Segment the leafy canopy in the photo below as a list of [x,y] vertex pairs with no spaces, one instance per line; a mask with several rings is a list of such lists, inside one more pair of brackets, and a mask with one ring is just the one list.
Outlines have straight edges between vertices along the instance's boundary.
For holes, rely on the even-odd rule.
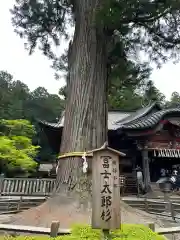
[[49,121],[55,121],[61,114],[61,112],[64,108],[64,102],[59,96],[55,94],[51,94],[43,87],[37,87],[34,91],[30,91],[27,85],[20,81],[14,80],[12,75],[4,71],[0,71],[0,114],[1,118],[8,119],[28,119],[34,123],[35,119],[41,119]]
[[173,92],[171,96],[170,101],[167,101],[166,104],[167,107],[179,107],[180,105],[180,94],[177,92]]
[[32,139],[32,138],[35,134],[36,133],[34,128],[31,123],[27,120],[3,120],[3,118],[0,122],[0,129],[2,134],[9,137],[19,136],[26,137],[30,139]]
[[[180,38],[179,39],[180,15],[180,1],[178,0],[167,1],[151,0],[146,1],[142,0],[124,0],[120,1],[114,0],[106,0],[100,8],[99,12],[97,12],[97,27],[103,28],[108,38],[108,43],[107,45],[109,50],[110,64],[118,63],[117,59],[111,59],[111,54],[114,49],[121,51],[121,56],[138,56],[139,50],[145,51],[151,59],[158,62],[166,60],[169,57],[178,57]],[[16,0],[16,3],[11,11],[13,16],[13,23],[17,33],[26,40],[31,53],[38,44],[43,53],[51,58],[56,58],[52,47],[52,42],[59,46],[61,37],[63,35],[67,37],[68,33],[67,29],[68,29],[70,22],[76,25],[76,27],[80,27],[76,21],[77,15],[78,14],[76,10],[81,1],[47,0],[27,0],[22,1]]]
[[[96,13],[96,24],[97,28],[102,28],[106,38],[108,55],[107,57],[109,77],[109,102],[110,108],[123,108],[129,106],[131,101],[127,101],[135,99],[135,108],[140,107],[142,103],[154,99],[164,103],[164,96],[156,89],[149,80],[151,70],[149,66],[150,61],[155,61],[159,66],[170,58],[178,61],[180,46],[180,0],[165,1],[153,0],[124,0],[120,1],[114,0],[106,0]],[[68,52],[59,57],[54,50],[53,45],[60,45],[61,36],[69,37],[68,31],[71,25],[75,26],[77,30],[84,23],[76,21],[78,14],[77,9],[82,0],[70,0],[66,1],[62,0],[23,0],[21,1],[17,0],[11,12],[12,14],[12,20],[15,30],[21,37],[25,39],[27,49],[32,53],[36,47],[40,47],[44,54],[54,61],[53,66],[57,71],[62,70],[68,73]],[[144,53],[148,60],[144,61],[141,53]],[[66,89],[61,89],[61,94],[67,94]],[[145,100],[146,92],[148,97]],[[142,87],[143,89],[143,97],[142,94]]]
[[39,147],[37,146],[33,146],[32,143],[32,137],[34,136],[35,132],[34,128],[30,123],[29,121],[25,120],[1,120],[0,123],[0,134],[1,132],[0,141],[0,161],[1,169],[4,173],[15,172],[22,172],[26,173],[32,171],[34,171],[37,165],[37,164],[34,160],[35,157],[37,153],[37,151]]
[[[12,75],[5,71],[0,71],[0,119],[13,120],[13,125],[9,120],[8,125],[4,124],[4,133],[8,134],[9,131],[15,135],[20,136],[27,136],[32,139],[33,144],[36,144],[41,146],[40,150],[37,157],[39,161],[51,160],[50,159],[55,156],[50,148],[47,140],[45,134],[41,134],[41,130],[37,123],[37,119],[45,120],[52,122],[56,122],[61,115],[61,113],[64,108],[64,100],[55,94],[50,94],[45,88],[41,87],[37,87],[34,91],[30,91],[27,85],[20,81],[15,80]],[[26,129],[26,123],[22,128],[24,132],[21,131],[22,121],[19,123],[18,119],[26,119],[35,125],[36,131],[36,135],[33,136],[29,127],[28,125]],[[15,120],[13,119],[17,119],[15,124]],[[2,131],[0,130],[0,136]],[[30,134],[28,131],[30,130]]]

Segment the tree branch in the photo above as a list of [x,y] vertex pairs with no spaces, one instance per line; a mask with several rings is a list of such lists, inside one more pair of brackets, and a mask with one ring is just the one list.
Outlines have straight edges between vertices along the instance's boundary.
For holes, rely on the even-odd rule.
[[130,21],[135,23],[140,22],[144,22],[142,23],[147,22],[145,23],[150,22],[154,22],[161,18],[162,18],[166,15],[167,15],[168,12],[170,12],[171,8],[166,9],[163,13],[156,15],[158,16],[153,16],[152,18],[152,16],[145,18],[147,17],[138,17],[137,14],[135,18],[130,20]]
[[139,23],[137,24],[141,27],[143,27],[150,33],[148,34],[153,34],[160,39],[169,44],[172,45],[173,48],[174,46],[180,44],[180,36],[178,39],[174,39],[171,37],[165,37],[163,34],[163,33],[157,31],[156,29],[152,28],[145,23]]

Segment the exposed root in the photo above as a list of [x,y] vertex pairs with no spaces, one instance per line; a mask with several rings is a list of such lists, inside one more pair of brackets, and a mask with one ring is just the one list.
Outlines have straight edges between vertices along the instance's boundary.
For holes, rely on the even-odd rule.
[[90,223],[91,215],[91,211],[87,209],[88,210],[84,210],[82,206],[81,208],[76,201],[72,198],[66,196],[60,195],[62,196],[56,196],[37,207],[32,208],[16,215],[11,218],[9,222],[10,223],[20,225],[41,226],[46,227],[50,227],[52,221],[59,221],[60,223],[60,227],[63,228],[68,228],[74,224],[77,223]]
[[[51,199],[44,203],[38,207],[32,208],[16,215],[10,219],[9,223],[19,225],[41,226],[46,227],[50,227],[52,221],[60,221],[60,228],[70,228],[73,224],[77,223],[86,224],[91,224],[91,209],[85,208],[87,209],[80,208],[77,203],[71,198],[67,198],[67,196],[59,196]],[[159,226],[164,226],[164,224],[160,221],[156,217],[144,212],[140,210],[135,209],[122,202],[121,206],[122,222],[125,223],[138,223],[145,224],[151,222],[155,222]]]

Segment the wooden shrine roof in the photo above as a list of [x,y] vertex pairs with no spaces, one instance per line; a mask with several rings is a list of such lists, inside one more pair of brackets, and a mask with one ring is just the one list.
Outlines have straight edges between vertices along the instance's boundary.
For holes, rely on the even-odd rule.
[[[129,116],[132,112],[115,111],[109,111],[108,114],[108,129],[111,130],[115,130],[120,126],[116,125],[116,122]],[[61,117],[57,123],[50,123],[46,121],[44,121],[38,120],[39,123],[45,126],[47,126],[58,129],[63,127],[64,125],[64,112]]]
[[161,120],[164,120],[168,118],[169,117],[179,117],[180,119],[180,108],[169,108],[171,109],[166,109],[151,113],[152,114],[147,114],[146,116],[140,117],[134,120],[123,123],[119,122],[120,123],[117,123],[121,129],[139,129],[141,130],[155,127]]
[[[111,130],[115,130],[119,129],[126,130],[142,130],[150,128],[152,128],[157,125],[160,121],[165,119],[169,117],[173,117],[180,118],[180,108],[175,108],[163,109],[156,103],[154,103],[148,106],[137,110],[138,111],[129,112],[117,110],[115,111],[109,111],[108,114],[108,129]],[[44,121],[39,120],[38,122],[43,126],[48,126],[48,127],[56,129],[63,128],[64,124],[64,111],[60,119],[57,123],[51,123]]]

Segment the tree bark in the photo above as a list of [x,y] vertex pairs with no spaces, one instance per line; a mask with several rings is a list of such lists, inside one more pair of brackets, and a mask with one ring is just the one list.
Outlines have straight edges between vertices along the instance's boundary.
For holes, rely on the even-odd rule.
[[[60,150],[61,153],[78,152],[82,152],[94,149],[102,146],[107,139],[107,85],[107,62],[106,39],[101,22],[97,26],[96,19],[97,13],[102,6],[96,4],[102,4],[103,0],[73,0],[75,15],[75,32],[73,42],[69,54],[69,72],[67,86],[67,99],[65,111],[65,119],[63,131],[62,142]],[[11,219],[11,223],[20,224],[42,226],[49,226],[52,221],[59,220],[61,227],[70,227],[74,222],[79,223],[90,223],[91,215],[91,205],[88,204],[91,202],[91,174],[84,174],[82,167],[82,156],[74,158],[70,157],[65,159],[59,160],[59,165],[57,175],[57,185],[53,196],[40,206],[18,215]]]
[[[106,39],[101,22],[97,27],[96,20],[96,15],[105,0],[73,0],[76,24],[74,37],[69,54],[69,69],[67,98],[67,102],[65,112],[65,120],[61,147],[60,152],[63,153],[79,151],[84,151],[99,147],[107,140],[107,63]],[[73,193],[73,190],[79,182],[79,174],[83,177],[82,168],[82,163],[81,158],[68,158],[60,160],[57,178],[57,184],[56,195],[37,208],[33,208],[13,217],[10,222],[14,224],[42,226],[49,227],[52,221],[56,220],[60,220],[60,226],[64,228],[69,228],[75,223],[90,223],[90,212],[78,211],[77,207],[73,204],[74,196],[71,198],[61,194],[64,190],[68,190]],[[137,215],[122,202],[122,213],[124,222],[146,222],[138,218],[141,214]],[[87,176],[87,186],[90,185],[91,176]],[[81,187],[83,191],[84,184]]]
[[[69,73],[67,86],[68,90],[67,93],[68,93],[65,111],[65,119],[60,153],[79,152],[87,151],[101,146],[107,139],[107,113],[108,109],[107,104],[107,63],[106,40],[102,25],[96,22],[97,11],[101,8],[102,0],[99,1],[95,0],[77,0],[75,7],[75,19],[76,21],[74,39],[69,52]],[[57,177],[57,187],[56,192],[62,192],[65,185],[65,189],[71,191],[76,186],[82,174],[82,161],[81,157],[75,158],[70,157],[59,161],[59,167]]]

